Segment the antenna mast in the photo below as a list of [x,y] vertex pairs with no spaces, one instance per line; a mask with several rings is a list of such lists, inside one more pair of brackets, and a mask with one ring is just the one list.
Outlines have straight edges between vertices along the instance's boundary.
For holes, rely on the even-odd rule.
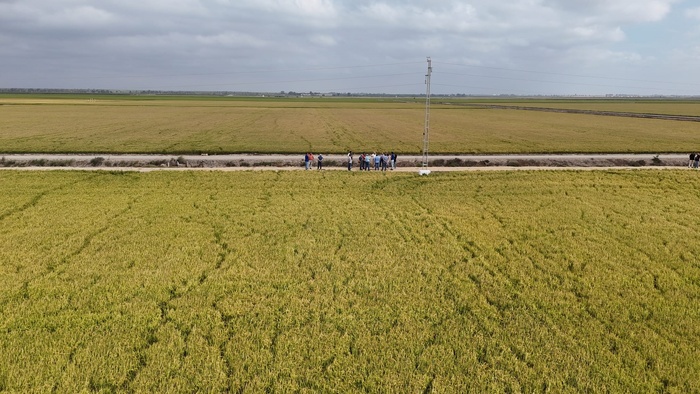
[[426,76],[426,93],[425,126],[423,136],[423,148],[422,165],[422,169],[419,171],[420,175],[426,175],[430,173],[428,169],[429,136],[430,116],[431,83],[432,65],[431,58],[429,57],[427,58],[428,68]]

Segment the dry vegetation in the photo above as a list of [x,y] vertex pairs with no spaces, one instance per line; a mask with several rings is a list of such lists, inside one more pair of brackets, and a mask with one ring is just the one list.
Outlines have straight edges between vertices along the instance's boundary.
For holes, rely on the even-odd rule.
[[128,392],[547,392],[696,392],[700,390],[700,264],[698,178],[696,172],[643,170],[602,172],[529,172],[436,174],[430,175],[329,172],[154,173],[0,172],[0,332],[0,391],[21,392],[123,391]]

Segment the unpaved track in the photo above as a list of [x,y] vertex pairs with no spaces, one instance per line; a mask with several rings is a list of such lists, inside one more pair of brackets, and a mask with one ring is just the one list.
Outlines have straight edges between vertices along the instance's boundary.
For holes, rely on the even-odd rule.
[[[1,169],[30,170],[96,170],[149,172],[166,170],[171,171],[193,170],[242,171],[286,171],[303,170],[303,155],[262,154],[200,155],[135,155],[131,154],[117,155],[85,154],[0,154]],[[558,154],[520,155],[431,155],[429,169],[434,172],[463,171],[561,170],[655,169],[675,169],[687,167],[687,154],[650,154]],[[422,156],[404,155],[399,156],[397,172],[419,172]],[[345,163],[348,156],[340,154],[325,155],[325,170],[346,171]],[[359,155],[355,155],[352,171],[358,171],[357,159]],[[314,164],[312,171],[317,171]]]
[[[6,154],[0,153],[0,158],[7,160],[74,160],[87,161],[100,157],[106,160],[115,161],[148,161],[165,160],[173,158],[182,157],[188,160],[204,160],[222,162],[248,161],[253,162],[294,161],[303,162],[304,153],[296,154],[239,154],[205,155],[153,154],[51,154],[39,153],[17,154]],[[465,160],[481,161],[486,160],[572,160],[603,159],[650,159],[657,156],[662,159],[687,159],[688,155],[684,153],[663,153],[659,154],[643,153],[610,153],[590,154],[583,153],[579,154],[504,154],[482,155],[458,154],[430,154],[430,160],[447,160],[457,158]],[[399,161],[420,161],[421,155],[399,155]],[[328,154],[323,157],[328,160],[346,160],[346,154]],[[357,162],[358,153],[354,153],[354,158]],[[319,152],[313,152],[316,156]]]
[[[219,171],[223,172],[258,171],[305,171],[301,167],[276,167],[272,166],[254,167],[213,167],[209,168],[179,167],[166,168],[162,167],[47,167],[27,166],[25,167],[0,167],[0,171],[4,170],[9,171],[101,171],[145,172],[166,171]],[[429,167],[431,173],[452,172],[484,172],[507,171],[589,171],[612,170],[634,170],[638,171],[649,170],[666,170],[691,169],[681,166],[647,166],[643,167],[635,166],[589,167],[557,167],[545,166],[517,167],[499,166],[497,167]],[[403,167],[386,173],[419,173],[420,168],[414,167]],[[348,171],[337,166],[319,171],[314,169],[308,172],[334,171]],[[359,172],[355,167],[352,172]]]

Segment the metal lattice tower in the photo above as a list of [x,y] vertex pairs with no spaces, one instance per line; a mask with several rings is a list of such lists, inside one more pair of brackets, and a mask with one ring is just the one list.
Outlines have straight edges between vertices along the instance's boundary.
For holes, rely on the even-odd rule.
[[[428,68],[426,76],[426,98],[425,121],[425,126],[423,136],[423,146],[422,167],[426,172],[426,174],[430,172],[427,171],[428,165],[429,137],[430,117],[431,82],[432,66],[431,58],[429,57],[427,58]],[[425,171],[421,171],[422,174]]]

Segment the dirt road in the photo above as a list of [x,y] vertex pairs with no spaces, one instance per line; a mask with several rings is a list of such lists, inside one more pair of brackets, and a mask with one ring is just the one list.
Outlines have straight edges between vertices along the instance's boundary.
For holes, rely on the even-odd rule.
[[[121,155],[79,154],[0,154],[0,167],[9,168],[25,167],[54,168],[98,168],[115,169],[120,168],[167,169],[304,169],[303,155],[263,154],[197,155],[141,155],[127,154]],[[567,168],[572,169],[576,168],[669,167],[680,167],[687,166],[687,154],[559,154],[553,155],[540,154],[536,155],[430,155],[429,160],[430,170],[500,169]],[[398,158],[398,171],[416,171],[421,165],[422,157],[415,155],[403,155]],[[347,169],[347,155],[330,154],[324,156],[324,168],[329,169]],[[353,170],[358,170],[358,155],[354,156]]]

